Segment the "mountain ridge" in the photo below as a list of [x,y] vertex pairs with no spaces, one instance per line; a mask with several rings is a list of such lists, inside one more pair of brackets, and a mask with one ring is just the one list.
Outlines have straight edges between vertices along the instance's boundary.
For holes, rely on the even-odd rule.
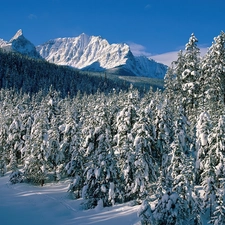
[[[83,33],[77,37],[60,38],[52,39],[45,43],[36,47],[38,52],[40,53],[42,57],[51,62],[61,65],[66,65],[81,69],[88,67],[97,62],[99,62],[101,68],[109,69],[110,68],[114,68],[121,65],[121,64],[125,64],[125,58],[121,58],[121,52],[127,54],[129,50],[129,46],[125,44],[114,44],[110,45],[107,40],[99,36],[89,36]],[[114,55],[111,55],[113,51]]]
[[43,58],[50,62],[62,65],[72,66],[72,67],[83,70],[96,71],[108,71],[113,72],[117,74],[122,73],[119,71],[123,71],[123,74],[130,75],[149,77],[163,78],[166,72],[167,68],[165,65],[156,62],[144,56],[134,56],[130,48],[126,43],[116,44],[111,44],[105,39],[100,36],[89,36],[83,33],[76,37],[58,38],[49,40],[43,44],[36,47],[37,50]]
[[111,44],[105,39],[100,36],[90,36],[84,33],[76,37],[68,37],[52,39],[42,44],[35,47],[31,42],[24,37],[22,29],[19,29],[16,33],[10,40],[9,42],[2,39],[0,39],[0,47],[7,51],[19,52],[20,53],[33,58],[44,59],[49,62],[59,65],[66,65],[81,70],[97,72],[101,72],[103,71],[113,73],[120,75],[139,76],[163,79],[168,67],[144,56],[134,56],[129,46],[125,43],[116,44]]

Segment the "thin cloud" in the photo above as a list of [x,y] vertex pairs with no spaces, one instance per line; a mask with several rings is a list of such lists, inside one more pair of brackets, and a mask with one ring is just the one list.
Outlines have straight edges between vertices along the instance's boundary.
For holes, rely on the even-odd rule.
[[131,51],[133,54],[133,55],[138,56],[143,56],[143,55],[148,57],[152,54],[148,52],[147,53],[145,46],[135,43],[131,42],[129,43],[128,43],[130,47]]
[[33,19],[37,19],[37,16],[34,14],[29,14],[28,18],[32,20]]
[[210,47],[200,47],[200,52],[202,57],[206,54],[209,48]]
[[145,7],[145,9],[147,9],[151,8],[151,5],[149,4],[148,3]]
[[[134,56],[145,56],[154,60],[157,62],[162,63],[170,67],[172,62],[177,60],[179,50],[175,51],[167,52],[161,54],[153,55],[149,52],[147,51],[145,46],[132,42],[128,42],[129,45],[132,53],[133,53]],[[205,47],[205,45],[202,45],[202,48],[200,45],[200,56],[203,57],[206,53],[208,51],[208,47]],[[184,46],[183,46],[178,49],[184,49]]]
[[176,60],[177,60],[178,52],[176,51],[172,51],[174,52],[169,52],[161,54],[151,56],[151,58],[155,60],[157,62],[162,63],[168,66],[171,66],[171,63]]
[[[168,52],[161,54],[156,55],[152,55],[151,58],[155,60],[157,62],[163,63],[164,64],[168,66],[172,66],[171,65],[172,62],[177,60],[178,54],[179,51],[171,51],[173,52]],[[208,47],[200,47],[200,56],[203,57],[206,53],[208,51]]]

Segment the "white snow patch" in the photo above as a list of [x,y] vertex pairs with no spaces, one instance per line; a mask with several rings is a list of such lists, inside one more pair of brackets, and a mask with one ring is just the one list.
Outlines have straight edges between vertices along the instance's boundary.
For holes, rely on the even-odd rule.
[[[31,225],[38,225],[42,224],[49,225],[53,224],[56,225],[70,225],[75,224],[79,225],[83,224],[109,225],[113,225],[117,224],[130,225],[138,224],[140,220],[137,216],[137,213],[139,206],[130,206],[130,203],[125,204],[115,205],[112,207],[101,208],[101,210],[92,209],[90,210],[84,210],[80,207],[84,199],[72,200],[67,192],[68,185],[70,180],[56,183],[50,183],[46,184],[42,187],[38,186],[33,186],[23,183],[12,185],[8,182],[9,178],[9,173],[4,177],[0,177],[0,206],[1,224],[8,225],[16,224]],[[102,206],[100,201],[98,207]],[[112,184],[111,191],[113,188]]]

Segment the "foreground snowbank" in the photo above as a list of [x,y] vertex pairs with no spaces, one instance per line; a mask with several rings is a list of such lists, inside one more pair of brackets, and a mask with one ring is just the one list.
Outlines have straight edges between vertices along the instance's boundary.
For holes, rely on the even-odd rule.
[[4,177],[0,177],[0,224],[5,225],[10,225],[15,224],[20,225],[38,225],[43,224],[65,225],[74,224],[78,225],[85,224],[96,224],[101,225],[105,224],[110,225],[119,224],[128,225],[139,224],[137,216],[137,213],[139,206],[132,206],[128,203],[100,209],[82,210],[81,206],[82,200],[72,200],[66,191],[68,184],[66,181],[52,184],[52,183],[47,184],[43,187],[38,186],[34,186],[24,183],[17,184],[13,185],[8,182],[9,178],[8,174]]

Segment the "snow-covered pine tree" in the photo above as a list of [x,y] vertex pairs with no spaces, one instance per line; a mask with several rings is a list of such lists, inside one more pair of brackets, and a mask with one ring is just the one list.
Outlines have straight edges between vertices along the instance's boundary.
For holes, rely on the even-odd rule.
[[140,219],[141,217],[141,225],[150,225],[155,224],[155,223],[152,212],[151,207],[147,200],[144,200],[141,205],[139,209],[137,214]]
[[194,168],[194,160],[190,151],[190,137],[187,135],[186,128],[188,126],[186,117],[183,114],[181,109],[178,111],[180,112],[176,118],[177,120],[174,126],[175,132],[174,139],[170,147],[172,152],[168,154],[170,158],[167,168],[164,169],[167,179],[163,180],[161,179],[162,184],[168,188],[166,190],[164,187],[164,191],[172,190],[178,194],[180,198],[180,202],[183,204],[182,207],[185,212],[186,221],[189,221],[190,223],[198,216],[199,210],[196,210],[196,205],[199,202],[193,197],[194,181],[194,176],[193,172]]
[[21,119],[19,115],[17,116],[15,116],[13,121],[11,125],[9,127],[9,135],[7,139],[8,144],[10,149],[10,166],[12,171],[17,170],[18,168],[18,166],[16,165],[20,157],[20,151],[23,146],[23,140],[21,139],[23,130],[22,117]]
[[50,89],[47,96],[42,100],[42,104],[45,106],[43,107],[46,111],[49,122],[51,122],[52,117],[53,119],[57,117],[60,113],[59,100],[59,93],[55,91],[54,91],[52,86],[50,86]]
[[[225,174],[224,164],[224,160],[225,159],[221,160],[222,165],[218,166],[220,167],[220,172],[219,172],[221,179],[220,177],[217,181],[216,185],[218,185],[216,188],[216,198],[214,204],[214,208],[210,220],[211,218],[210,223],[211,223],[215,225],[225,224],[225,186],[225,178],[224,174]],[[217,173],[216,175],[218,175]]]
[[18,115],[17,117],[16,115],[12,123],[9,127],[9,134],[7,138],[8,147],[10,150],[10,160],[9,165],[10,169],[12,172],[10,176],[10,181],[13,183],[21,182],[22,180],[22,174],[19,170],[19,161],[21,158],[21,149],[23,148],[24,142],[25,141],[21,138],[22,136],[22,131],[24,130],[20,116]]
[[59,144],[60,139],[59,126],[57,118],[53,117],[55,118],[52,118],[50,124],[49,124],[47,144],[48,152],[48,157],[47,155],[48,161],[48,165],[50,169],[54,174],[54,180],[60,180],[61,176],[61,172],[60,167],[61,169],[64,159],[64,155],[61,149],[60,148],[60,142]]
[[[153,137],[155,141],[154,145],[152,145],[152,154],[155,160],[158,162],[159,166],[160,166],[162,158],[163,149],[164,145],[164,138],[170,126],[169,127],[170,120],[168,112],[165,107],[166,101],[164,102],[162,101],[163,97],[161,90],[157,89],[149,103],[149,105],[145,108],[150,111],[151,114],[149,123],[152,124],[152,137]],[[166,124],[164,119],[168,119],[167,124]]]
[[116,196],[115,192],[115,188],[117,183],[118,171],[116,167],[116,162],[114,153],[112,147],[112,138],[110,124],[106,102],[104,99],[104,96],[98,96],[98,100],[96,102],[91,114],[88,119],[83,125],[83,133],[84,137],[82,145],[85,153],[84,174],[84,184],[82,196],[86,200],[86,208],[92,208],[96,206],[101,202],[102,206],[114,205]]
[[191,116],[190,121],[192,118],[195,122],[195,118],[197,114],[198,100],[198,92],[199,86],[198,82],[200,67],[200,50],[197,46],[198,41],[194,34],[191,34],[191,37],[190,37],[188,42],[185,47],[183,70],[181,78],[182,92],[182,97],[183,107],[185,111],[185,115],[189,118],[189,114]]
[[221,195],[220,193],[218,196],[217,202],[217,206],[216,206],[210,221],[211,224],[216,225],[220,225],[225,224],[225,208],[224,193],[224,189]]
[[190,169],[186,164],[188,161],[187,156],[183,151],[182,146],[179,139],[180,139],[179,129],[178,129],[175,134],[174,140],[171,146],[172,150],[172,153],[171,164],[168,169],[168,171],[171,176],[171,180],[173,181],[172,186],[172,190],[178,194],[179,195],[186,212],[186,218],[190,217],[191,210],[188,203],[191,203],[192,193],[192,186],[191,188],[192,183],[191,183],[193,179],[191,179],[191,176],[186,176],[190,174],[191,174],[191,170],[187,171],[185,170]]
[[158,200],[158,201],[153,211],[154,225],[181,225],[187,224],[187,210],[184,206],[183,208],[183,203],[181,199],[178,194],[179,193],[168,191]]
[[205,211],[209,212],[209,215],[210,219],[211,219],[216,206],[216,193],[215,176],[215,172],[211,162],[209,162],[208,167],[209,168],[206,168],[203,174],[205,176],[203,180],[202,184],[204,191],[203,207]]
[[[68,189],[68,192],[72,193],[75,198],[80,198],[82,194],[82,190],[84,181],[83,172],[84,174],[84,152],[81,146],[81,128],[82,124],[81,122],[83,119],[79,117],[83,109],[79,95],[72,101],[66,99],[64,106],[65,112],[64,116],[65,116],[63,123],[60,127],[61,135],[61,148],[66,154],[65,164],[66,163],[65,169],[68,176],[71,177],[71,183]],[[72,107],[75,105],[77,107]]]
[[34,116],[34,121],[32,127],[30,136],[27,137],[25,142],[25,146],[22,151],[23,152],[24,166],[23,171],[24,169],[24,175],[28,181],[35,183],[37,183],[43,185],[46,179],[47,174],[48,170],[48,159],[49,155],[47,143],[48,139],[48,133],[49,125],[48,121],[47,116],[44,112],[40,110]]
[[[10,176],[10,182],[14,183],[21,182],[23,178],[22,173],[18,168],[21,163],[21,151],[24,146],[25,138],[26,134],[27,135],[25,119],[29,113],[28,104],[29,106],[29,95],[24,94],[24,96],[22,93],[18,94],[14,93],[14,98],[11,103],[9,101],[9,103],[11,110],[11,118],[8,122],[8,134],[5,140],[8,143],[4,146],[9,150],[6,151],[10,151],[10,154],[8,160],[9,162],[8,167],[12,172]],[[5,111],[4,114],[7,115],[7,111]]]
[[[177,60],[172,63],[172,68],[173,70],[171,72],[173,71],[175,77],[174,82],[170,85],[169,86],[166,81],[166,84],[166,85],[171,87],[171,85],[172,85],[174,93],[175,99],[174,97],[174,102],[173,102],[175,110],[178,106],[179,108],[182,102],[183,97],[182,92],[182,85],[181,81],[182,77],[182,72],[183,74],[184,69],[183,65],[185,64],[185,60],[183,51],[179,51]],[[172,74],[169,75],[172,76]]]
[[209,114],[206,112],[202,112],[199,116],[197,120],[196,129],[196,157],[195,174],[196,178],[195,179],[195,184],[199,185],[200,184],[202,183],[204,177],[203,174],[204,171],[206,166],[208,165],[206,164],[207,158],[207,154],[209,150],[209,147],[208,136],[211,130],[211,120]]
[[202,61],[201,66],[201,77],[200,75],[201,88],[202,104],[209,113],[212,119],[213,123],[218,120],[219,116],[222,113],[225,102],[225,45],[225,33],[221,32],[218,36],[214,38],[214,41]]
[[131,131],[133,135],[134,139],[133,143],[134,149],[134,162],[132,166],[133,174],[133,180],[131,185],[132,187],[131,192],[135,199],[141,199],[146,198],[146,196],[151,194],[152,190],[153,183],[157,180],[159,167],[155,158],[154,157],[153,148],[155,144],[154,131],[154,125],[150,122],[151,120],[148,109],[140,108],[137,112],[137,121],[134,125]]
[[153,151],[157,152],[157,155],[153,155],[158,164],[160,169],[160,175],[158,179],[156,184],[157,190],[157,195],[161,196],[165,193],[167,189],[171,188],[171,177],[169,173],[168,172],[168,168],[170,164],[171,158],[171,149],[170,145],[173,139],[174,133],[173,128],[172,130],[173,121],[173,117],[170,110],[171,110],[169,102],[167,98],[162,102],[162,103],[158,105],[155,110],[156,112],[156,116],[153,123],[155,124],[155,130],[156,135],[155,136],[156,141],[155,150]]
[[164,92],[167,98],[170,102],[174,102],[176,97],[175,94],[175,90],[176,92],[175,87],[176,77],[174,72],[174,68],[168,67],[167,71],[164,78],[164,86],[165,90]]
[[[0,90],[0,95],[2,103],[0,109],[1,116],[0,117],[0,145],[0,176],[3,176],[6,172],[8,168],[10,161],[10,156],[12,152],[10,146],[9,140],[8,138],[11,134],[9,130],[9,128],[12,123],[14,118],[17,113],[13,110],[15,110],[14,106],[16,106],[16,103],[17,97],[13,91],[11,90]],[[14,160],[16,157],[15,155]]]
[[225,158],[225,117],[221,115],[219,119],[217,124],[213,127],[210,133],[208,138],[209,140],[209,148],[208,157],[210,157],[211,162],[214,168],[216,175],[215,181],[217,184],[215,185],[219,188],[220,188],[219,181],[220,178],[225,178],[225,166],[223,163],[223,162]]
[[1,106],[0,108],[0,176],[4,176],[7,171],[7,167],[9,158],[9,153],[7,147],[7,141],[8,131],[8,127],[6,123],[7,120],[4,112]]
[[134,175],[134,167],[133,167],[135,159],[135,153],[133,145],[134,137],[132,133],[132,129],[137,119],[137,107],[136,103],[139,97],[138,93],[132,91],[132,88],[125,96],[128,98],[123,103],[124,105],[118,113],[116,120],[116,134],[114,138],[115,143],[114,149],[116,156],[117,165],[119,169],[120,175],[119,173],[120,180],[117,185],[120,193],[119,197],[121,202],[126,201],[133,199],[134,196],[132,194]]
[[[185,115],[189,120],[189,113],[193,120],[197,112],[198,102],[198,86],[199,88],[198,80],[200,69],[200,50],[197,46],[198,41],[194,34],[192,34],[188,42],[185,47],[185,51],[179,51],[177,60],[172,63],[172,68],[169,68],[165,77],[165,85],[166,89],[165,92],[169,98],[174,97],[173,101],[175,108],[180,107],[181,104],[184,109]],[[174,95],[170,94],[173,93]]]
[[[210,166],[209,167],[211,172],[210,174],[212,178],[213,184],[211,184],[207,188],[208,183],[206,182],[205,186],[207,191],[212,186],[214,192],[215,190],[215,192],[213,196],[214,197],[214,201],[210,202],[211,203],[210,208],[210,213],[213,224],[219,224],[218,221],[222,222],[222,218],[225,214],[225,210],[224,205],[223,206],[224,201],[225,167],[224,163],[225,161],[225,120],[224,116],[221,115],[218,122],[212,129],[209,135],[209,146],[208,157]],[[206,194],[205,192],[206,196],[207,198],[207,192]],[[209,197],[212,197],[212,193],[211,196]]]
[[210,217],[211,218],[214,207],[215,209],[216,191],[215,171],[214,164],[213,149],[210,148],[210,135],[212,127],[209,115],[205,112],[202,112],[199,117],[198,119],[197,128],[197,149],[196,170],[197,168],[196,175],[196,183],[197,185],[200,180],[200,183],[203,187],[204,193],[203,206],[205,210],[209,211]]
[[160,166],[165,168],[168,160],[167,157],[170,152],[170,148],[169,146],[170,144],[173,140],[174,133],[173,126],[175,114],[171,111],[171,104],[167,98],[165,98],[165,100],[161,102],[156,109],[156,116],[154,122],[155,126],[156,138],[157,145],[156,146],[158,154],[158,159],[156,158],[158,161]]

